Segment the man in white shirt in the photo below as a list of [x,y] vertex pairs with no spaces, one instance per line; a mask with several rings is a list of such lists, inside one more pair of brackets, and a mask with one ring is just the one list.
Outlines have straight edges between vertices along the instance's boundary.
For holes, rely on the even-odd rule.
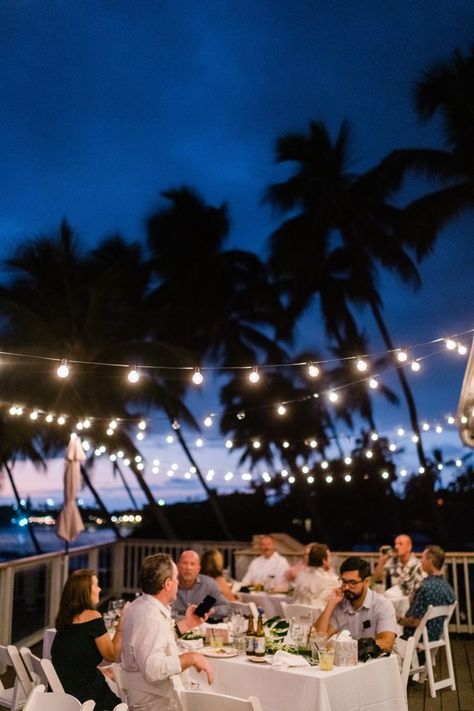
[[172,693],[169,677],[192,667],[205,673],[209,682],[212,683],[212,671],[207,659],[201,654],[194,652],[180,653],[176,641],[176,635],[180,636],[204,621],[194,614],[195,606],[191,604],[182,620],[176,623],[172,619],[170,606],[176,597],[178,586],[178,568],[168,555],[159,553],[145,557],[139,575],[140,584],[143,594],[131,603],[124,618],[122,626],[122,645],[121,660],[130,711],[170,711],[172,707],[171,703]]
[[285,573],[289,567],[289,564],[285,557],[276,552],[276,547],[274,539],[270,535],[261,536],[260,543],[260,547],[261,555],[253,560],[251,562],[246,573],[242,579],[241,585],[262,584],[267,583],[269,578],[272,578],[274,588],[287,588],[288,584],[285,577]]

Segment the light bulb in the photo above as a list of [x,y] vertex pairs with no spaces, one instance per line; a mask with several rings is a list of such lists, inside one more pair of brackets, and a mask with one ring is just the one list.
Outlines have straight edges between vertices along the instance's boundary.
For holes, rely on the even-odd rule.
[[210,416],[206,416],[204,420],[204,426],[209,427],[211,427],[213,423],[212,417]]
[[127,377],[129,382],[133,384],[137,383],[140,379],[140,375],[136,367],[137,366],[131,366],[128,373]]
[[249,381],[254,384],[258,383],[260,379],[260,375],[259,375],[257,367],[255,366],[250,373],[248,377]]
[[420,370],[421,366],[419,362],[415,360],[411,364],[411,366],[410,366],[413,372],[417,372]]
[[63,358],[60,365],[57,369],[57,376],[63,379],[68,377],[70,372],[70,371],[67,360]]
[[456,343],[453,339],[449,338],[445,340],[446,348],[449,350],[454,350],[456,347]]
[[365,372],[366,371],[368,367],[367,363],[363,359],[359,357],[356,362],[356,366],[357,370],[361,372]]
[[308,375],[313,378],[318,377],[320,373],[320,369],[313,363],[309,363],[308,366]]
[[336,392],[332,391],[333,392],[330,392],[328,396],[330,401],[333,402],[337,402],[338,400],[338,395]]
[[402,363],[407,361],[408,359],[408,354],[406,350],[404,349],[402,349],[398,351],[396,356],[398,361]]
[[199,368],[197,366],[194,370],[192,377],[192,381],[195,385],[199,385],[203,383],[204,378]]
[[281,403],[277,409],[277,413],[282,416],[286,413],[286,407],[282,404]]
[[374,378],[373,377],[369,379],[369,383],[368,383],[370,388],[375,390],[376,389],[377,389],[379,385],[378,381]]

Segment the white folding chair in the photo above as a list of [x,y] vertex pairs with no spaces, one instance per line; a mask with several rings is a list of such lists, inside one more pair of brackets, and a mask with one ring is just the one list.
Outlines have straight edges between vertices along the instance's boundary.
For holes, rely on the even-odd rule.
[[34,687],[29,696],[27,702],[24,707],[24,711],[93,711],[95,707],[95,703],[92,699],[81,704],[75,697],[63,692],[45,692],[45,687],[41,684]]
[[32,689],[33,685],[24,664],[16,647],[12,645],[4,646],[0,644],[0,664],[9,667],[13,667],[15,674],[14,686],[6,688],[0,680],[0,706],[4,706],[12,711],[18,711],[24,707],[28,696]]
[[[423,683],[428,676],[431,697],[435,698],[437,690],[449,687],[454,691],[456,687],[449,635],[449,622],[454,612],[457,602],[450,605],[436,606],[430,606],[418,625],[413,636],[414,641],[411,657],[406,652],[405,660],[409,656],[410,662],[408,672],[405,668],[406,682],[411,675],[419,674],[419,681]],[[445,648],[446,661],[448,676],[435,681],[433,669],[437,652],[441,647]],[[443,616],[443,626],[439,639],[430,641],[428,636],[427,621]],[[418,652],[424,652],[425,660],[422,665],[418,657]],[[404,677],[405,659],[402,667],[402,682]]]
[[311,624],[319,617],[321,610],[310,605],[295,603],[288,603],[282,601],[281,604],[283,615],[286,619],[291,619],[291,617],[300,618],[308,618]]
[[251,696],[246,699],[210,691],[203,691],[196,689],[186,689],[179,675],[172,675],[170,680],[174,695],[179,711],[224,711],[262,711],[261,703],[257,697]]
[[64,693],[64,689],[53,665],[51,659],[41,659],[32,653],[28,647],[21,647],[20,654],[22,659],[31,676],[34,685],[42,684],[46,688],[50,688],[52,692],[60,692]]
[[257,605],[253,602],[249,602],[231,601],[230,604],[234,610],[239,612],[243,615],[247,617],[251,614],[256,621],[259,615]]

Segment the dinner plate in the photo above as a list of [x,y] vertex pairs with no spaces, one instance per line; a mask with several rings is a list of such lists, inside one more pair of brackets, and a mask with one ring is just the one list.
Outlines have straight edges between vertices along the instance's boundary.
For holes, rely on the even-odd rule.
[[205,646],[199,651],[205,656],[219,658],[225,658],[237,656],[239,655],[239,651],[236,649],[228,646],[218,647]]

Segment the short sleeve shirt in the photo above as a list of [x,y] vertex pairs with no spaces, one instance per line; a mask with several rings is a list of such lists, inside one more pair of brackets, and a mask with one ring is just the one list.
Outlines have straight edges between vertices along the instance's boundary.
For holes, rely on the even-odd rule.
[[[441,575],[433,575],[424,579],[414,596],[413,600],[406,614],[407,617],[412,617],[419,619],[423,617],[427,610],[429,605],[435,606],[452,604],[456,599],[454,591],[447,581]],[[430,641],[439,639],[442,629],[444,621],[444,617],[437,617],[427,622],[428,636]],[[408,638],[414,634],[416,628],[410,627],[404,627],[403,637]]]
[[362,606],[357,610],[353,608],[349,600],[343,599],[334,610],[329,622],[331,626],[339,631],[348,630],[353,639],[374,638],[380,633],[389,631],[397,634],[397,625],[394,607],[390,601],[372,590],[368,589]]
[[423,573],[420,562],[413,553],[407,561],[408,562],[404,564],[395,556],[388,560],[384,567],[389,572],[391,585],[399,585],[403,595],[411,596],[420,585],[423,579]]

